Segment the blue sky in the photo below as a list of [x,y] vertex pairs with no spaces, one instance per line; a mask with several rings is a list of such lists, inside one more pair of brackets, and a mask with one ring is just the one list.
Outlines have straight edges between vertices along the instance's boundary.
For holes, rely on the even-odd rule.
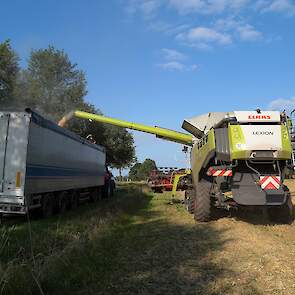
[[[181,130],[182,120],[209,111],[225,111],[261,108],[282,109],[295,107],[295,1],[289,0],[104,0],[46,0],[13,0],[7,1],[1,0],[0,40],[11,39],[13,46],[20,56],[23,67],[32,48],[43,48],[50,44],[63,49],[68,53],[72,61],[77,63],[79,68],[85,71],[88,82],[88,91],[87,100],[96,105],[106,115],[142,123]],[[148,135],[135,133],[138,159],[142,160],[147,157],[155,159],[160,166],[184,166],[185,162],[181,146],[156,139]]]

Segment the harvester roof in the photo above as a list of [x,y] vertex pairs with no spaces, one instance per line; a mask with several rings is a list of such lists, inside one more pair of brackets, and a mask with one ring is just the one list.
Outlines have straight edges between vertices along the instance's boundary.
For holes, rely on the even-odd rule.
[[185,119],[181,127],[192,134],[197,138],[201,138],[205,134],[211,129],[221,124],[225,119],[231,119],[237,122],[243,123],[247,123],[249,122],[253,123],[258,122],[280,122],[280,112],[274,111],[262,111],[259,110],[255,111],[245,111],[223,112],[212,112],[208,113],[188,119]]

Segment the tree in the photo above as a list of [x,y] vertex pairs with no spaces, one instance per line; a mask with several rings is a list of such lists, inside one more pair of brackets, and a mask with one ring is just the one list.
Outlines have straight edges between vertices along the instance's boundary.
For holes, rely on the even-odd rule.
[[[96,114],[101,114],[100,110],[85,101],[84,98],[87,93],[85,76],[83,72],[77,68],[77,64],[73,64],[66,53],[62,50],[55,49],[52,45],[47,48],[32,51],[29,60],[27,69],[21,71],[18,76],[16,91],[17,102],[20,107],[30,107],[40,113],[56,122],[69,112],[77,109]],[[106,147],[107,155],[107,163],[112,167],[120,169],[128,167],[134,162],[135,156],[134,140],[131,134],[124,129],[88,121],[88,120],[73,119],[69,121],[67,128],[83,137],[87,137],[90,133],[97,143]]]
[[103,145],[106,147],[107,155],[107,163],[109,163],[111,167],[119,169],[120,175],[121,176],[122,169],[129,167],[136,161],[134,141],[132,134],[125,129],[119,127],[113,126],[105,126],[105,129]]
[[157,167],[155,161],[151,159],[146,159],[142,164],[139,170],[139,177],[141,180],[145,180],[148,179],[152,171],[152,170],[157,169]]
[[0,102],[1,106],[12,105],[13,103],[13,99],[17,75],[19,70],[18,61],[18,57],[11,47],[9,39],[0,44]]
[[32,51],[28,63],[28,68],[20,73],[17,85],[17,95],[19,98],[19,105],[33,108],[42,114],[56,121],[64,114],[74,109],[84,107],[84,97],[87,93],[86,86],[86,81],[84,73],[78,69],[76,64],[71,63],[67,54],[62,50],[55,49],[52,45],[47,48]]
[[157,168],[155,161],[150,159],[146,159],[143,163],[137,163],[133,166],[131,168],[129,172],[129,178],[132,180],[147,180],[149,177],[152,171]]
[[129,175],[128,174],[129,179],[134,180],[132,181],[136,181],[140,180],[139,175],[139,171],[142,165],[142,164],[138,162],[136,163],[130,168]]

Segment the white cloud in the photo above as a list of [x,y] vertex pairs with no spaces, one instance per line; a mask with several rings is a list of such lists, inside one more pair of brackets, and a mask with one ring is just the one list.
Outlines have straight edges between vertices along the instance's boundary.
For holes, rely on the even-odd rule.
[[281,98],[277,99],[274,100],[269,103],[268,108],[270,110],[276,110],[281,111],[286,110],[288,114],[289,113],[293,110],[295,109],[295,97],[290,99],[285,99]]
[[262,1],[263,0],[259,1],[261,5],[260,7],[262,12],[275,12],[282,13],[292,16],[290,15],[295,15],[295,4],[293,3],[289,0],[282,0]]
[[231,32],[229,33],[237,35],[240,40],[243,41],[255,41],[259,40],[263,38],[263,36],[262,32],[258,31],[254,26],[244,22],[240,20],[236,20],[233,18],[228,18],[226,19],[221,19],[217,20],[215,24],[215,28],[220,31]]
[[263,9],[269,5],[270,4],[270,0],[260,0],[256,1],[253,5],[253,8],[258,11],[262,10]]
[[127,13],[131,14],[135,14],[137,12],[141,12],[144,16],[146,18],[150,18],[154,16],[158,9],[161,5],[161,1],[159,0],[129,0],[126,9]]
[[[280,1],[287,2],[290,0],[260,0],[256,1],[252,0],[128,0],[129,5],[136,11],[140,12],[148,19],[147,24],[148,29],[154,31],[163,33],[169,36],[175,36],[176,40],[180,41],[185,45],[203,50],[209,50],[213,48],[217,45],[228,45],[238,41],[246,42],[264,40],[271,40],[260,31],[252,24],[246,22],[244,17],[240,16],[236,13],[242,9],[256,5],[256,10],[260,11]],[[166,8],[174,9],[181,14],[195,13],[208,14],[203,20],[201,25],[194,27],[192,20],[186,23],[183,20],[187,21],[187,17],[183,17],[181,23],[175,24],[167,22],[160,18],[160,11],[165,11]],[[229,15],[233,16],[218,20],[214,23],[210,22],[211,14],[216,15],[221,12],[226,16]],[[175,58],[177,59],[170,58],[171,61],[178,61],[183,59]],[[169,55],[168,51],[166,54]]]
[[204,8],[204,2],[201,0],[170,0],[169,2],[170,6],[176,9],[179,13],[183,14],[191,12],[195,12],[200,10]]
[[187,59],[187,56],[180,52],[176,50],[172,49],[163,48],[161,51],[165,59],[171,61],[182,61]]
[[161,51],[163,57],[165,61],[156,65],[162,69],[162,70],[175,71],[181,72],[188,71],[194,71],[199,67],[195,64],[187,64],[183,62],[189,58],[184,54],[174,49],[163,48]]
[[227,45],[232,43],[232,39],[230,35],[226,33],[221,33],[214,29],[206,27],[196,27],[189,30],[185,33],[178,34],[177,39],[184,41],[192,45],[203,47],[203,48],[210,47],[210,44],[214,44]]
[[189,29],[190,25],[186,24],[181,24],[183,25],[179,25],[171,27],[170,29],[165,32],[169,35],[175,35],[180,33],[188,29]]
[[173,71],[183,72],[186,71],[195,71],[198,67],[198,66],[194,64],[192,65],[186,65],[180,62],[176,61],[168,61],[170,62],[158,64],[157,66],[164,70]]
[[234,30],[238,27],[240,26],[240,22],[235,19],[231,17],[223,19],[219,19],[215,22],[215,26],[216,30],[221,31],[229,31]]
[[191,26],[187,24],[173,24],[163,21],[154,20],[146,25],[148,29],[156,32],[160,32],[170,36],[171,35],[176,35],[186,30]]
[[233,0],[228,2],[230,2],[230,7],[234,9],[240,9],[246,6],[249,2],[249,0]]
[[152,0],[148,1],[144,1],[141,6],[141,8],[144,14],[146,15],[150,15],[154,13],[159,7],[160,6],[158,1]]
[[169,62],[160,64],[158,64],[159,67],[165,70],[178,71],[184,71],[185,69],[185,65],[179,62],[175,61],[173,61]]
[[198,65],[194,64],[191,65],[187,68],[192,71],[194,71],[198,69],[200,67]]
[[252,25],[247,24],[238,27],[237,30],[240,36],[240,39],[243,41],[254,41],[258,40],[262,38],[262,33],[254,28]]
[[148,29],[149,30],[157,32],[164,33],[168,32],[172,27],[172,25],[168,23],[167,22],[154,20],[153,22],[148,23],[147,27]]
[[175,10],[180,14],[200,13],[201,14],[210,14],[221,13],[228,9],[232,11],[239,10],[244,7],[252,0],[128,0],[128,2],[126,10],[130,13],[134,13],[140,11],[146,16],[150,16],[154,14],[161,6],[169,7]]
[[227,9],[234,10],[238,10],[245,6],[249,1],[250,0],[169,0],[169,5],[175,9],[181,14],[195,13],[208,14],[220,13],[226,10]]

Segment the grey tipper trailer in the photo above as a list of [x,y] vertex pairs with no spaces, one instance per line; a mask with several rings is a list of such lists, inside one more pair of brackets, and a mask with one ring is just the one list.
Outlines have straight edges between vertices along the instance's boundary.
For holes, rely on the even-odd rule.
[[26,214],[28,210],[40,208],[44,215],[50,216],[54,209],[63,210],[68,206],[76,207],[80,195],[89,194],[92,199],[96,200],[104,185],[106,168],[105,167],[105,149],[88,141],[44,118],[28,109],[23,112],[0,112],[0,214]]

